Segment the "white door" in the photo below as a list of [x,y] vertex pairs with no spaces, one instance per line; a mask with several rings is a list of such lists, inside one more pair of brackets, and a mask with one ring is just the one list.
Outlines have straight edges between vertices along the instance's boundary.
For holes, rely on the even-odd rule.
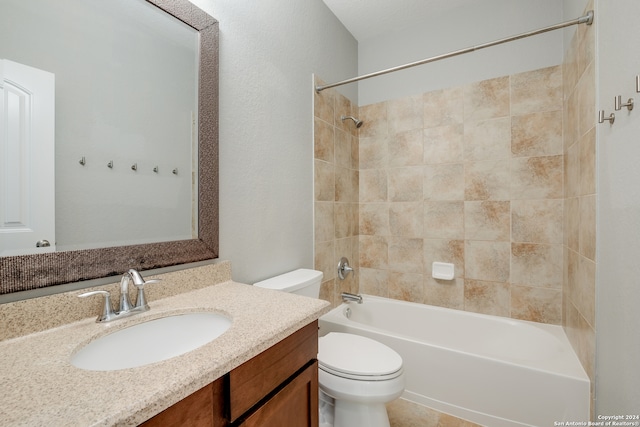
[[55,74],[7,60],[0,60],[0,256],[6,256],[49,252],[55,249],[55,95]]

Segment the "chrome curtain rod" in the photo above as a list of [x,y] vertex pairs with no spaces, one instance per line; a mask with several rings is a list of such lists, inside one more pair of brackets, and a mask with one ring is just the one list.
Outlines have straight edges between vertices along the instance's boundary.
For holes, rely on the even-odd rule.
[[398,66],[333,83],[324,85],[319,85],[315,87],[316,93],[326,89],[347,84],[393,72],[436,61],[472,52],[489,47],[544,33],[574,25],[583,24],[592,25],[594,17],[594,10],[589,10],[587,14],[579,18],[536,30],[482,44],[440,55]]

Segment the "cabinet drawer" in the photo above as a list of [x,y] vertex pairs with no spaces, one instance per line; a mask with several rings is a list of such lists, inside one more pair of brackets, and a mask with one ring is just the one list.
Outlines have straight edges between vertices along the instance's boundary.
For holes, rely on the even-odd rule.
[[318,322],[314,321],[263,352],[244,364],[229,373],[229,408],[230,422],[234,421],[270,393],[281,384],[312,360],[316,359],[318,350]]
[[278,392],[262,406],[241,423],[241,427],[318,427],[319,422],[318,403],[318,366],[316,360]]

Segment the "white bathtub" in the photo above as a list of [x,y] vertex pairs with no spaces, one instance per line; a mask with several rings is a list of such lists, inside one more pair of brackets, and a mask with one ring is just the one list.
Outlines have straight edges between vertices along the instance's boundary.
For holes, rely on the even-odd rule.
[[[355,333],[373,338],[395,349],[403,358],[407,382],[403,398],[478,424],[492,427],[533,426],[547,427],[561,421],[589,421],[590,383],[561,326],[548,325],[363,295],[364,304],[349,303],[341,305],[320,318],[320,336],[332,331]],[[349,319],[344,314],[348,307],[351,313]]]

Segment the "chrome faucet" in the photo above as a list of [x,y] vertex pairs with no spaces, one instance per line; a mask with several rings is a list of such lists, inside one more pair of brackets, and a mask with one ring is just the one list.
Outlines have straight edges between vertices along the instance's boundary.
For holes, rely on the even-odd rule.
[[[118,311],[113,311],[111,305],[109,292],[102,290],[87,292],[77,296],[83,298],[95,295],[105,295],[103,313],[97,317],[96,322],[108,322],[116,319],[128,317],[137,313],[148,311],[150,308],[147,302],[144,290],[144,285],[152,283],[156,283],[160,281],[159,279],[144,280],[138,271],[132,268],[123,274],[120,284],[120,306]],[[137,298],[134,306],[129,299],[129,284],[131,281],[137,289]]]
[[359,294],[354,294],[346,292],[342,292],[341,296],[343,301],[347,303],[352,302],[358,302],[356,303],[361,304],[363,303],[363,299],[361,295]]

